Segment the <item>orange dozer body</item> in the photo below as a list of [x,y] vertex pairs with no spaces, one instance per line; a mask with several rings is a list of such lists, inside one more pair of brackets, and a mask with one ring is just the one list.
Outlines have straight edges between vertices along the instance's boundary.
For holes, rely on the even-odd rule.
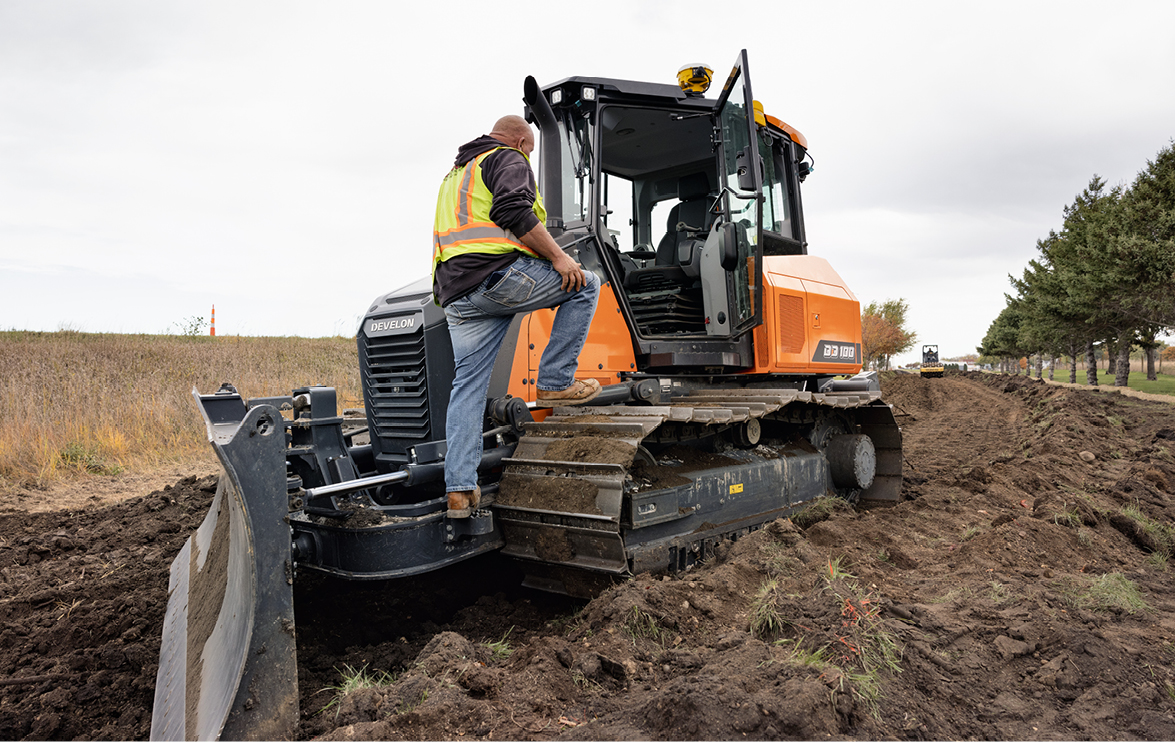
[[[769,256],[764,259],[765,288],[763,322],[753,333],[755,365],[742,373],[751,374],[822,375],[852,375],[862,369],[860,305],[853,293],[824,257],[802,255],[798,256]],[[604,386],[619,383],[637,368],[630,328],[622,315],[615,292],[607,285],[601,295],[579,362],[577,378],[594,378]],[[514,352],[508,393],[533,404],[536,400],[536,379],[541,355],[549,338],[556,310],[542,310],[524,317]]]
[[861,327],[859,302],[841,278],[824,258],[804,255],[767,257],[764,261],[767,289],[764,305],[764,324],[756,329],[757,371],[772,373],[828,374],[855,374],[861,370]]

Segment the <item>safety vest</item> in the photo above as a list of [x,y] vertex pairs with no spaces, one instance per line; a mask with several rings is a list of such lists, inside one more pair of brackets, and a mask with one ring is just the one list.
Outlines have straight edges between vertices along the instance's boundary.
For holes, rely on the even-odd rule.
[[[526,157],[520,150],[502,146],[481,154],[460,167],[453,167],[442,183],[438,197],[434,228],[434,275],[436,265],[458,255],[471,253],[502,254],[517,250],[535,257],[542,257],[527,247],[508,229],[503,229],[490,220],[493,194],[483,181],[481,163],[490,154],[500,149],[513,149]],[[541,196],[536,190],[536,198],[532,208],[541,223],[545,223],[546,215]]]

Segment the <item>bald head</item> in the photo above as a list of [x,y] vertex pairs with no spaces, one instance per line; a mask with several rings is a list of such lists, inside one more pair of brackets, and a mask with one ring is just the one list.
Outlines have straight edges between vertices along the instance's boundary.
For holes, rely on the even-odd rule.
[[532,130],[530,126],[523,117],[516,115],[508,115],[499,119],[495,124],[491,132],[491,136],[503,135],[509,137],[514,137],[525,136],[529,134],[533,136]]
[[520,149],[528,155],[533,151],[535,140],[533,130],[523,117],[515,115],[507,115],[498,120],[491,131],[490,136],[508,146]]

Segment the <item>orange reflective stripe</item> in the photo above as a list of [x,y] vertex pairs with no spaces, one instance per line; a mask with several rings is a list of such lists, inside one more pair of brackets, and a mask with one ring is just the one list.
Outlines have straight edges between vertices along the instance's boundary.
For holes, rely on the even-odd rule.
[[486,157],[501,148],[500,147],[479,155],[467,163],[465,167],[461,185],[459,189],[457,219],[459,225],[465,225],[468,221],[473,199],[473,185],[475,172]]
[[488,245],[498,244],[509,247],[513,250],[524,252],[535,257],[540,257],[537,253],[524,245],[504,238],[493,239],[479,238],[470,238],[463,240],[457,240],[446,245],[442,252],[442,257],[451,250],[449,248],[458,248],[467,244]]
[[473,225],[451,229],[446,232],[434,233],[434,260],[439,255],[442,260],[452,256],[454,248],[469,244],[500,245],[523,251],[534,256],[539,257],[537,253],[525,245],[510,232],[492,224],[488,226],[477,226]]
[[477,157],[467,163],[463,175],[458,197],[458,205],[457,220],[459,225],[464,225],[467,223],[472,204],[472,187],[475,169],[479,164],[483,157]]
[[483,229],[492,229],[500,232],[504,231],[501,227],[492,222],[474,222],[464,225],[453,227],[447,230],[437,231],[434,233],[443,236],[458,233],[464,230]]

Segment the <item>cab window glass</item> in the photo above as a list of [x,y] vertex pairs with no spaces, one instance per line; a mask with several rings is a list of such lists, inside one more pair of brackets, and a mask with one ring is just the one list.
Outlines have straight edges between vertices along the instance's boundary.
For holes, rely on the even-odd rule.
[[590,192],[591,178],[590,124],[586,118],[577,118],[560,126],[560,139],[562,150],[562,214],[558,215],[563,219],[564,223],[581,222],[587,219],[587,204],[586,195]]
[[608,233],[612,238],[615,246],[622,252],[632,251],[637,241],[634,236],[633,203],[633,185],[630,180],[613,174],[604,174],[604,202],[602,212]]
[[774,150],[768,137],[761,137],[759,145],[761,160],[764,170],[764,190],[765,194],[764,215],[764,229],[774,232],[788,238],[795,239],[794,229],[791,218],[785,171],[780,165],[782,164],[781,156]]
[[[686,116],[661,108],[608,106],[601,109],[597,118],[601,136],[600,165],[606,191],[601,212],[613,211],[605,217],[609,233],[614,234],[622,252],[634,250],[645,252],[656,249],[671,231],[676,234],[675,225],[667,226],[672,208],[681,201],[679,180],[701,172],[705,173],[707,193],[717,194],[720,181],[714,167],[712,123],[707,116]],[[695,227],[705,227],[704,219],[692,219],[699,222]]]
[[658,239],[662,235],[676,231],[676,225],[670,225],[668,220],[674,208],[680,204],[680,200],[676,198],[670,198],[670,199],[659,201],[653,204],[649,222],[651,229],[655,236],[654,239]]

